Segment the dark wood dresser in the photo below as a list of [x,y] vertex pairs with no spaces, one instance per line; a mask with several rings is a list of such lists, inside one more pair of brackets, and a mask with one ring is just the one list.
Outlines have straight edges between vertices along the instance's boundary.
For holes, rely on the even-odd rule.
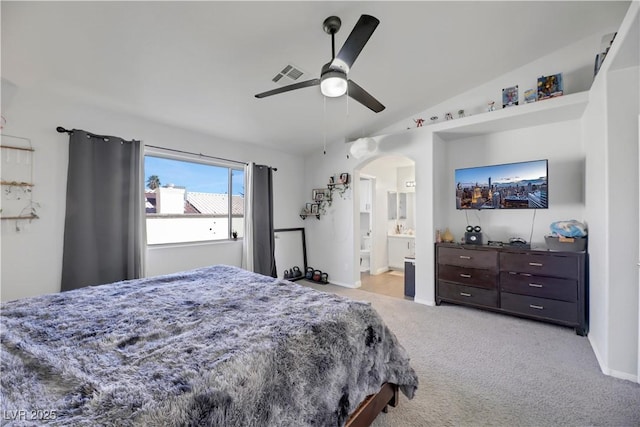
[[476,307],[558,324],[575,328],[576,333],[583,336],[587,334],[588,314],[586,265],[587,265],[587,252],[552,252],[545,250],[534,250],[509,246],[496,247],[492,246],[468,245],[438,243],[436,247],[436,304],[440,305],[442,301]]

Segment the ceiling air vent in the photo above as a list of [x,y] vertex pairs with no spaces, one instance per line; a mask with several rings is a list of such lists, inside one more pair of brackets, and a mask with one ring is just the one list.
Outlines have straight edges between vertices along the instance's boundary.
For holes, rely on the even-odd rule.
[[272,81],[280,85],[284,86],[295,83],[306,73],[298,67],[290,64],[288,64],[277,74],[272,78]]

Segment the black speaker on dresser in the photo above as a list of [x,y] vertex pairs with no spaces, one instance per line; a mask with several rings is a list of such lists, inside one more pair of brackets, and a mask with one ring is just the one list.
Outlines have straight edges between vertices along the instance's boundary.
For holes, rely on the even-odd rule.
[[469,244],[482,245],[483,243],[483,237],[481,231],[481,226],[467,226],[465,234],[465,244]]

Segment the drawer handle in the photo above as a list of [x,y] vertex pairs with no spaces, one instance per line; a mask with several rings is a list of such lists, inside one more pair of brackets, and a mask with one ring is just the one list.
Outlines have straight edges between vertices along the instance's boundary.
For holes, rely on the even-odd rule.
[[459,258],[464,259],[470,260],[471,258],[470,256],[466,256],[460,255]]
[[459,276],[465,278],[470,278],[473,277],[469,274],[466,274],[460,273]]
[[544,286],[541,284],[533,283],[529,283],[529,286],[532,287],[538,288],[542,288]]
[[529,263],[530,266],[542,267],[543,265],[542,263],[530,262]]
[[535,309],[542,310],[545,308],[542,306],[530,304],[529,307]]
[[470,293],[460,292],[460,295],[466,297],[471,297],[472,295]]

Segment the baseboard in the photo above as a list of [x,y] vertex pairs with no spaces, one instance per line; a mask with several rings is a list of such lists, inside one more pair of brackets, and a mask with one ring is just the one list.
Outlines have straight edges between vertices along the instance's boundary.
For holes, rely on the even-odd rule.
[[329,284],[335,285],[347,288],[349,288],[353,289],[358,288],[361,286],[361,282],[359,281],[353,284],[349,284],[338,282],[333,281],[329,281]]
[[604,375],[610,375],[609,373],[609,369],[607,368],[605,363],[604,363],[597,346],[596,346],[592,340],[590,335],[588,335],[587,338],[593,351],[599,366]]
[[385,273],[390,270],[388,266],[387,266],[380,268],[375,271],[372,275],[377,275]]
[[620,379],[631,381],[635,383],[640,383],[640,373],[637,375],[630,373],[615,370],[611,369],[604,363],[597,346],[595,346],[589,335],[588,337],[589,341],[597,361],[602,373],[605,375]]
[[629,373],[617,371],[615,370],[610,370],[609,369],[610,373],[609,375],[615,378],[631,381],[635,383],[639,382],[638,381],[638,376]]
[[414,302],[424,305],[431,306],[436,306],[435,301],[425,300],[419,298],[415,298],[414,296]]

